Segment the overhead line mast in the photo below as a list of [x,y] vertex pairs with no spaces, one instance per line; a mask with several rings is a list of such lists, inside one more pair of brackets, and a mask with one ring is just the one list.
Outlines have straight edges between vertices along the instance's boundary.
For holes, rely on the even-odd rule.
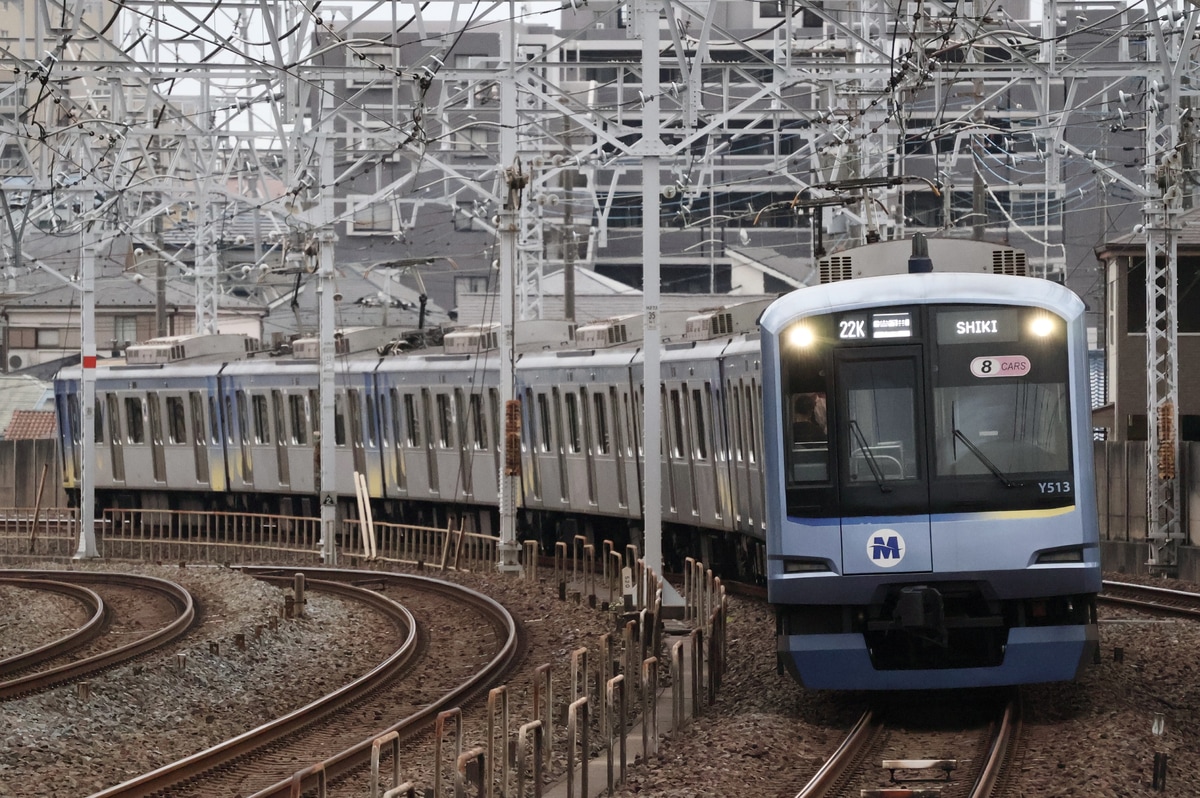
[[1194,88],[1185,95],[1184,76],[1195,67],[1197,17],[1200,12],[1194,5],[1180,12],[1175,3],[1147,0],[1148,23],[1152,29],[1159,77],[1151,85],[1146,114],[1146,163],[1148,200],[1144,203],[1146,256],[1147,519],[1149,540],[1148,565],[1153,569],[1173,576],[1178,564],[1178,548],[1183,540],[1178,459],[1180,448],[1178,361],[1178,261],[1177,240],[1187,178],[1181,150],[1195,143],[1183,140],[1180,134],[1181,121],[1191,115],[1190,101],[1195,95]]

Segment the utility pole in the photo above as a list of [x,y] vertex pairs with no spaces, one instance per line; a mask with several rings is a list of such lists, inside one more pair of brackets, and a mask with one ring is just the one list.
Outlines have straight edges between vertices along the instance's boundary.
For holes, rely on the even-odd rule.
[[319,323],[319,400],[320,404],[319,481],[322,563],[329,566],[337,565],[338,493],[337,489],[335,380],[336,354],[334,337],[336,330],[334,269],[333,190],[334,141],[329,129],[333,124],[330,109],[331,88],[325,85],[321,105],[324,110],[314,151],[319,160],[317,184],[304,187],[301,192],[314,195],[318,203],[316,228],[313,239],[305,245],[304,258],[311,260],[315,256],[317,260],[317,299]]
[[498,507],[500,527],[497,569],[501,572],[520,572],[519,545],[516,538],[516,494],[519,457],[519,432],[520,415],[515,393],[514,309],[515,301],[514,273],[517,267],[517,244],[522,193],[527,181],[517,156],[517,113],[515,0],[510,0],[511,9],[508,36],[502,38],[504,71],[500,76],[501,127],[500,140],[500,186],[503,198],[499,216],[500,256],[499,269],[499,300],[501,307],[501,323],[499,354],[501,360],[499,392],[501,405],[505,408],[503,441],[506,449],[498,477]]
[[75,559],[94,558],[98,556],[95,527],[95,470],[96,466],[95,445],[95,386],[97,359],[95,324],[95,240],[88,221],[84,219],[80,230],[81,344],[81,425],[82,452],[80,481],[79,538]]
[[[644,103],[642,137],[634,146],[633,152],[640,157],[642,181],[643,273],[643,403],[644,501],[643,514],[645,543],[644,560],[649,569],[661,576],[663,572],[662,529],[661,352],[660,305],[661,239],[660,200],[661,158],[671,153],[660,137],[660,15],[671,6],[667,0],[635,0],[633,7],[635,18],[628,31],[642,40],[642,95]],[[664,580],[664,605],[681,604],[681,600]]]

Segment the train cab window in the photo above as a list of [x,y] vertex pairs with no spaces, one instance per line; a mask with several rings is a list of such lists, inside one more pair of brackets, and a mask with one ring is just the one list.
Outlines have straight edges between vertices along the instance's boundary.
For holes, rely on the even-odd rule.
[[1073,502],[1068,354],[1065,323],[1058,317],[1036,308],[961,305],[939,307],[936,312],[936,369],[933,375],[932,430],[933,463],[938,480],[934,483],[933,502],[951,509],[961,507],[1063,506]]
[[918,479],[917,395],[916,376],[913,361],[909,359],[842,361],[838,372],[846,391],[843,425],[846,432],[847,460],[847,486],[885,484],[885,482]]
[[141,444],[145,442],[144,406],[140,397],[126,397],[125,402],[126,427],[128,441],[133,444]]
[[166,398],[167,411],[168,441],[173,444],[187,443],[186,420],[186,412],[182,397],[170,396]]
[[605,394],[597,392],[593,394],[597,451],[603,455],[609,454],[611,446],[609,428],[606,410]]
[[255,442],[261,444],[270,444],[270,423],[267,399],[265,395],[253,395],[252,399],[254,426],[254,434]]
[[578,396],[573,392],[567,392],[565,395],[568,452],[576,453],[581,452],[580,421],[578,407]]
[[289,394],[288,399],[289,411],[291,426],[291,438],[293,444],[302,445],[308,445],[308,415],[304,396],[299,394]]

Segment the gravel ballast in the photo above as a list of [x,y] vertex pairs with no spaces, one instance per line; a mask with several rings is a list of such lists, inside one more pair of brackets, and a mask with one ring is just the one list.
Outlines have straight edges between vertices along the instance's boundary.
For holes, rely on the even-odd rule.
[[[71,685],[0,705],[0,795],[17,797],[85,795],[227,738],[307,702],[369,669],[383,657],[384,640],[348,632],[371,624],[353,605],[310,593],[307,618],[283,622],[255,637],[279,612],[284,592],[228,569],[111,563],[74,566],[144,573],[184,584],[204,606],[202,621],[183,643],[189,658],[184,672],[177,671],[175,652],[111,670],[92,682],[90,700],[82,703]],[[1019,768],[1020,793],[1030,796],[1150,796],[1155,751],[1169,755],[1167,795],[1200,795],[1200,757],[1192,743],[1200,730],[1200,698],[1197,681],[1200,623],[1150,618],[1129,611],[1104,609],[1101,615],[1101,663],[1087,667],[1078,683],[1032,686],[1023,690],[1026,744]],[[775,668],[774,616],[766,605],[733,597],[728,617],[729,663],[715,705],[664,740],[649,764],[636,764],[617,796],[793,796],[836,746],[865,705],[865,695],[805,691]],[[528,720],[529,677],[539,664],[553,664],[556,685],[568,685],[571,652],[582,646],[596,652],[601,633],[618,631],[614,614],[557,599],[557,590],[546,580],[533,584],[499,574],[426,574],[468,585],[499,600],[521,620],[530,637],[524,677],[512,686],[514,726]],[[69,605],[52,598],[30,601],[23,590],[0,588],[0,629],[8,646],[28,632],[28,642],[38,644],[36,613],[53,612],[56,637],[74,622]],[[245,651],[235,650],[230,641],[239,632],[252,641]],[[1161,737],[1151,732],[1157,712],[1166,726]],[[424,768],[415,767],[410,776],[420,784]]]

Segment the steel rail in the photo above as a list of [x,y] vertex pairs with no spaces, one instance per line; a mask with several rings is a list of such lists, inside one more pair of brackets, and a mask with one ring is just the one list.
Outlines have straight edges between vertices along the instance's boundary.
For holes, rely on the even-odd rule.
[[981,771],[970,793],[971,798],[990,798],[998,783],[1010,751],[1020,736],[1020,725],[1021,719],[1019,695],[1015,690],[1006,704],[1003,716],[998,731],[994,737]]
[[[331,581],[310,580],[307,584],[308,589],[344,596],[364,603],[384,613],[404,631],[405,639],[395,652],[369,672],[332,692],[298,709],[219,744],[94,794],[90,798],[129,798],[169,793],[172,787],[201,778],[204,774],[255,752],[298,731],[371,693],[379,684],[406,668],[418,652],[418,630],[414,619],[408,610],[394,601],[371,590]],[[257,578],[273,581],[283,581],[289,577],[255,574]]]
[[830,793],[842,777],[847,774],[861,754],[873,738],[882,728],[882,723],[869,709],[860,718],[830,758],[826,761],[795,798],[820,798]]
[[[508,610],[490,597],[466,587],[425,577],[402,574],[362,571],[353,573],[352,578],[360,579],[408,582],[421,585],[422,589],[440,592],[471,604],[485,613],[505,638],[505,642],[484,668],[468,680],[423,709],[346,749],[309,768],[309,777],[298,782],[291,777],[253,794],[248,798],[273,798],[296,795],[294,791],[317,786],[317,773],[323,771],[326,779],[332,782],[358,769],[369,765],[373,740],[380,735],[395,731],[403,741],[410,740],[434,724],[440,712],[463,704],[505,678],[516,665],[523,644],[517,623]],[[286,569],[289,574],[298,571],[316,575],[328,572],[325,568]]]
[[1099,594],[1098,599],[1107,603],[1131,607],[1155,614],[1163,614],[1176,615],[1193,618],[1200,618],[1200,594],[1193,593],[1155,586],[1141,585],[1106,580],[1102,583],[1105,590]]
[[56,593],[74,600],[89,612],[89,617],[82,625],[56,640],[36,648],[0,660],[0,676],[8,676],[30,670],[40,664],[56,658],[89,643],[99,636],[106,622],[108,609],[102,597],[93,590],[67,582],[38,579],[12,578],[8,576],[0,576],[0,583],[20,586],[29,589]]
[[172,623],[146,636],[127,644],[81,660],[0,683],[0,699],[7,699],[70,682],[140,657],[177,639],[187,632],[195,621],[195,606],[191,594],[180,585],[154,577],[123,573],[71,571],[50,571],[0,572],[0,576],[19,582],[22,574],[31,579],[69,580],[76,583],[129,587],[139,590],[156,592],[164,596],[175,608],[177,615]]

